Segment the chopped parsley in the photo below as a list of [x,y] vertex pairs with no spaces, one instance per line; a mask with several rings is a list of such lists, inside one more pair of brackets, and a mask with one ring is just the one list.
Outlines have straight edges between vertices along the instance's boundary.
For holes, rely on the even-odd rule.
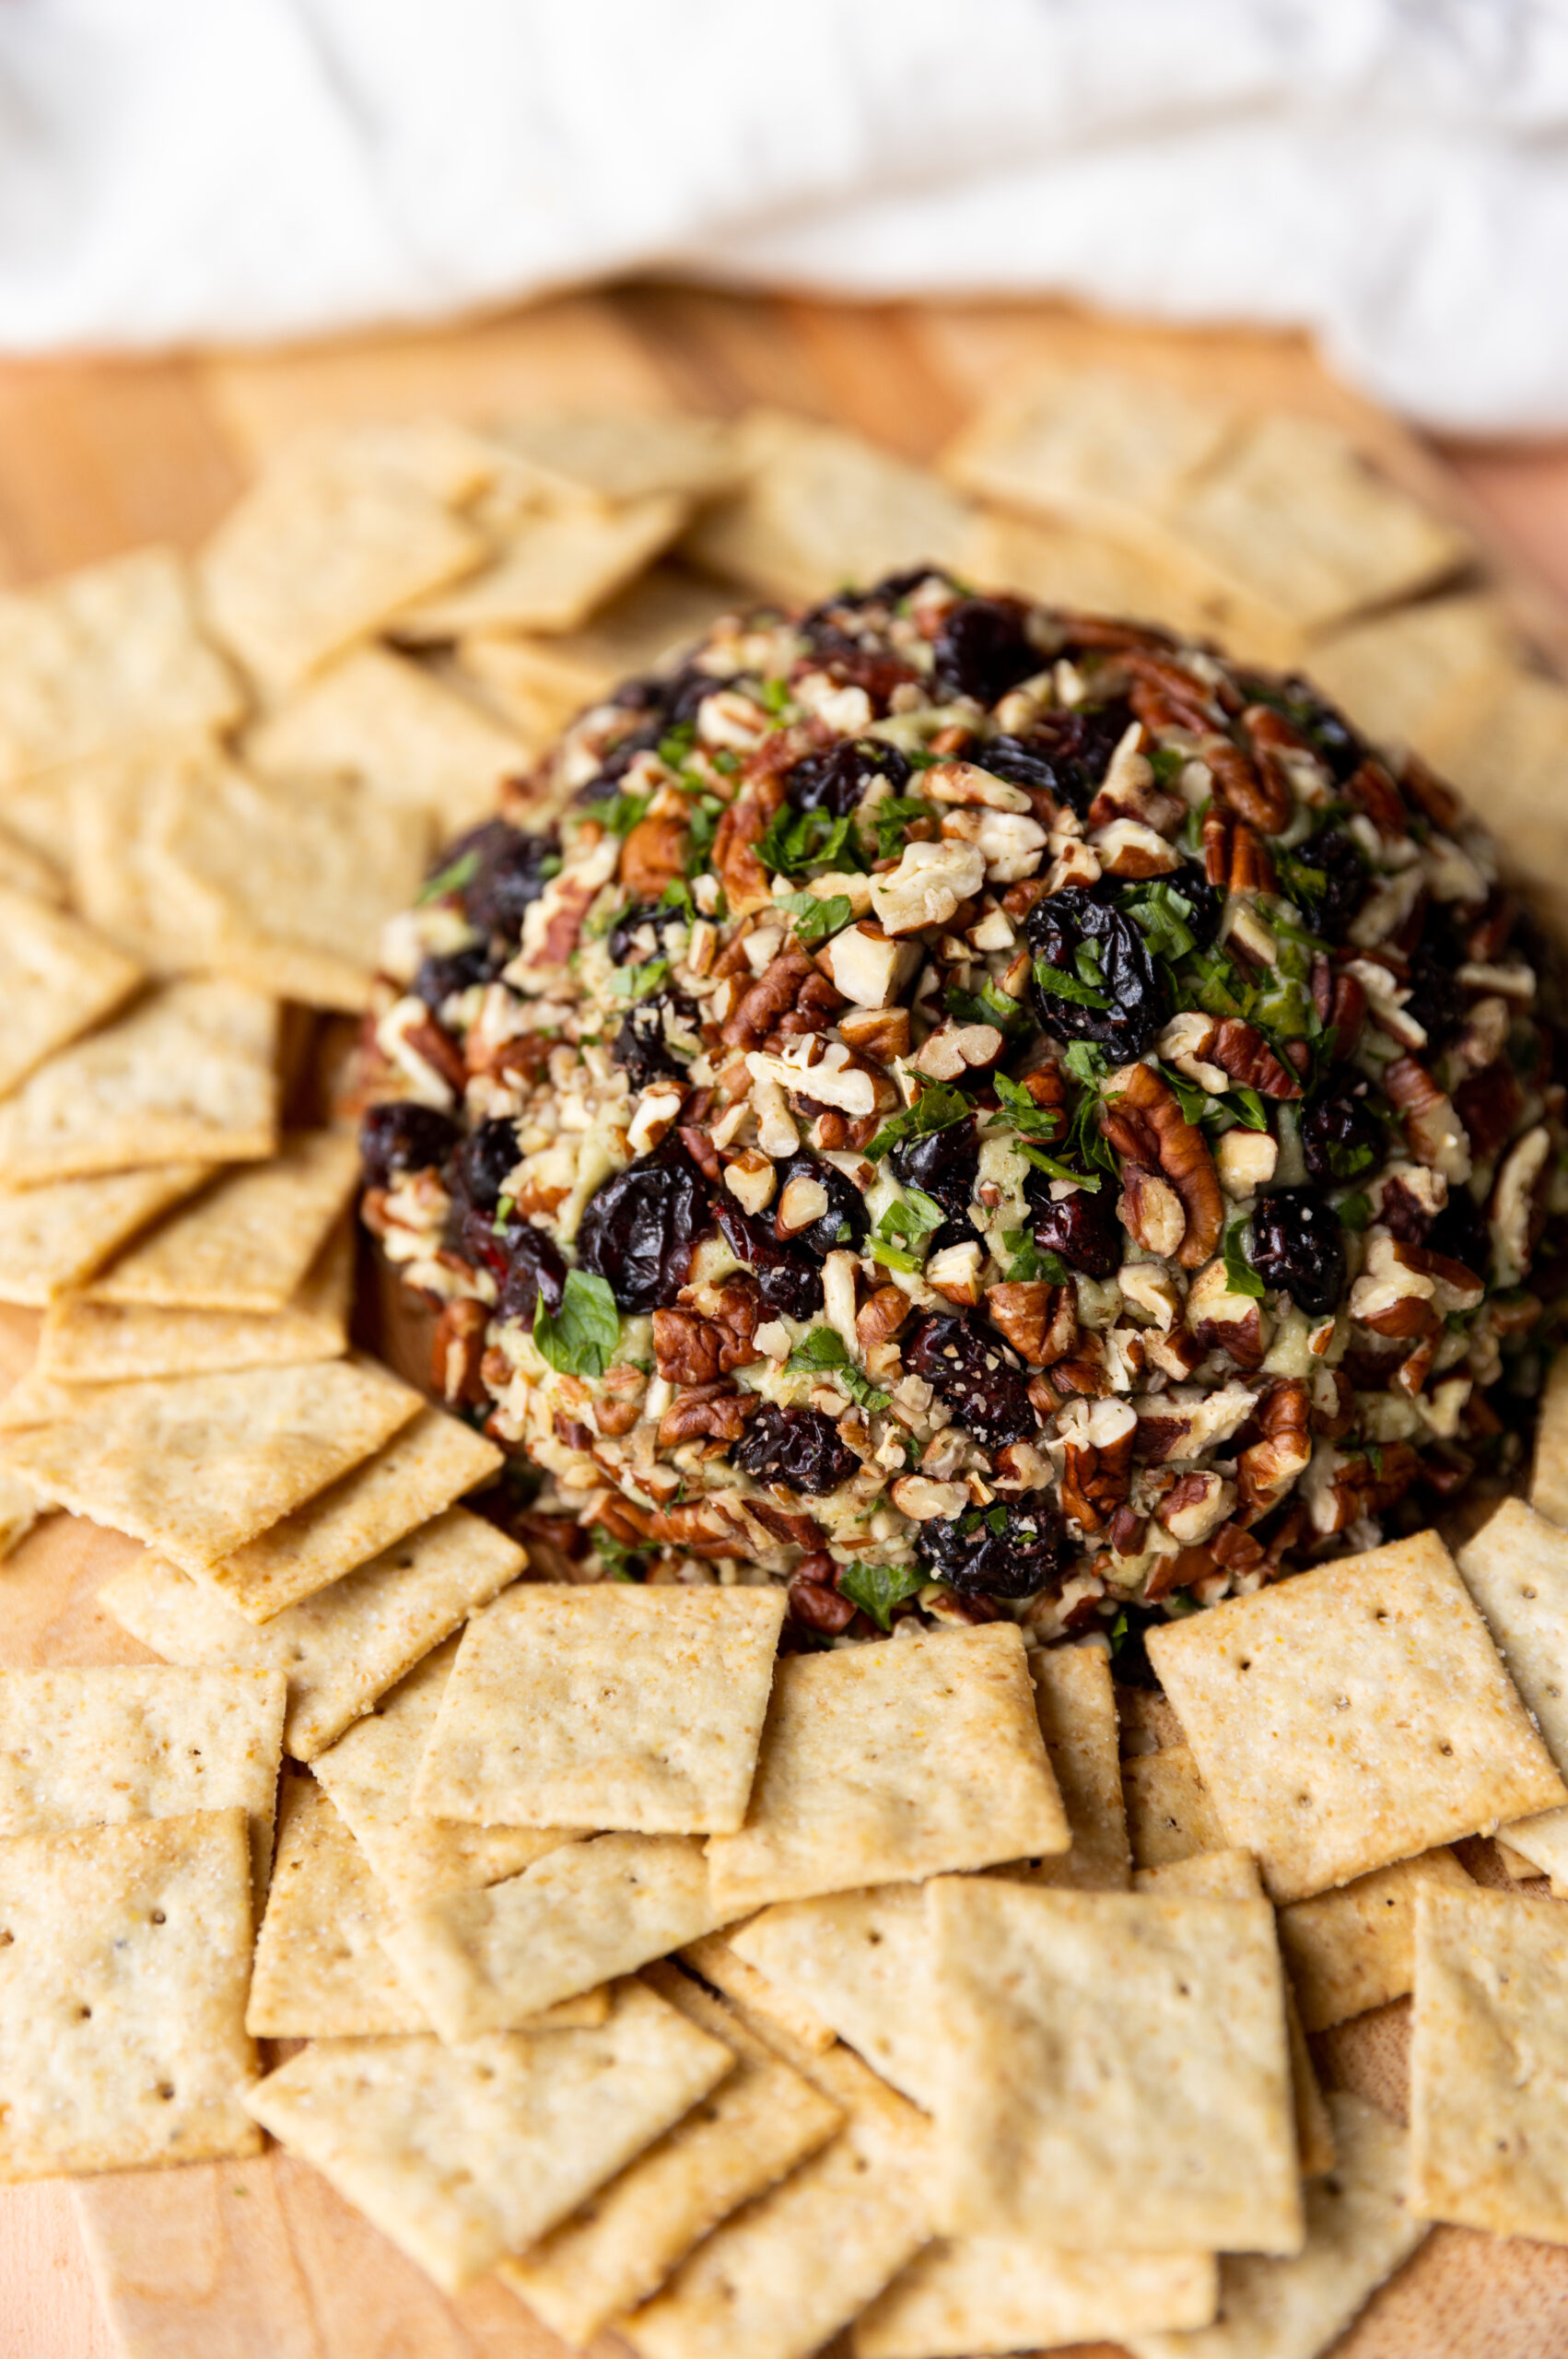
[[618,1581],[633,1583],[641,1581],[645,1577],[647,1562],[646,1554],[617,1539],[603,1523],[591,1526],[591,1536],[594,1550],[610,1577]]
[[890,1395],[874,1387],[854,1366],[841,1336],[831,1327],[820,1326],[811,1329],[802,1344],[791,1353],[785,1367],[790,1373],[831,1373],[853,1401],[869,1413],[888,1407]]
[[574,1267],[568,1272],[560,1311],[553,1317],[546,1310],[543,1291],[536,1297],[532,1332],[534,1344],[550,1367],[561,1372],[594,1379],[603,1376],[620,1343],[620,1318],[611,1288],[603,1278]]
[[755,848],[758,860],[772,873],[802,876],[813,871],[861,869],[864,864],[852,830],[852,814],[837,818],[822,808],[798,811],[787,804],[780,806]]
[[839,1591],[868,1614],[885,1633],[891,1629],[891,1609],[923,1589],[931,1576],[917,1565],[876,1566],[856,1562],[839,1570],[837,1585]]
[[1340,1202],[1335,1209],[1341,1226],[1357,1233],[1363,1232],[1371,1220],[1372,1209],[1370,1196],[1363,1192],[1357,1192]]
[[1039,1248],[1030,1229],[1019,1228],[1002,1231],[1002,1242],[1012,1257],[1007,1273],[1009,1283],[1044,1280],[1056,1285],[1069,1283],[1071,1273],[1065,1261],[1055,1251]]
[[794,914],[796,937],[802,946],[811,947],[840,931],[852,921],[853,905],[848,897],[837,895],[823,898],[809,891],[780,897],[777,906]]
[[619,791],[608,804],[593,805],[593,812],[614,834],[623,839],[628,836],[646,816],[652,800],[651,792],[639,795]]
[[687,721],[674,724],[659,741],[657,750],[659,759],[672,769],[679,770],[696,745],[696,730],[695,722]]
[[1266,1292],[1264,1281],[1247,1259],[1244,1242],[1247,1223],[1238,1220],[1226,1230],[1223,1242],[1223,1256],[1227,1290],[1233,1295],[1261,1299]]
[[1151,953],[1175,960],[1184,957],[1195,947],[1197,937],[1190,923],[1195,906],[1192,900],[1168,881],[1161,879],[1131,888],[1121,895],[1121,906],[1144,933]]
[[935,817],[935,807],[925,798],[890,795],[872,805],[870,814],[876,830],[876,855],[880,858],[893,858],[903,851],[909,822]]
[[971,1100],[959,1089],[949,1083],[928,1083],[914,1104],[893,1115],[862,1151],[875,1161],[900,1141],[930,1135],[954,1125],[972,1112]]
[[615,969],[610,978],[611,989],[619,997],[638,1002],[659,988],[671,974],[671,962],[666,957],[642,962],[638,966]]
[[[1111,1003],[1104,989],[1052,966],[1042,959],[1035,962],[1033,972],[1036,985],[1044,992],[1063,1001],[1083,1005],[1098,1011],[1107,1011]],[[1077,963],[1082,963],[1083,951],[1094,945],[1082,944],[1079,947]]]
[[950,984],[943,993],[946,1012],[963,1024],[992,1024],[1006,1033],[1027,1028],[1030,1023],[1028,1012],[1019,1001],[1013,999],[989,975],[980,976],[978,992],[968,992]]
[[919,1190],[910,1190],[907,1197],[889,1205],[881,1217],[869,1247],[873,1259],[883,1265],[912,1273],[923,1267],[925,1252],[914,1250],[946,1221],[947,1215],[942,1207]]
[[474,878],[480,864],[480,852],[470,849],[426,881],[416,897],[416,905],[421,907],[464,889]]

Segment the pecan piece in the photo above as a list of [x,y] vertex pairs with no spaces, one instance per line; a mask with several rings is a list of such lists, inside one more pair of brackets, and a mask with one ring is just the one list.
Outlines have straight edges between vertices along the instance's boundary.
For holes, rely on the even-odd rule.
[[878,1287],[858,1311],[856,1317],[856,1333],[863,1351],[888,1341],[907,1316],[912,1307],[909,1297],[892,1284]]
[[[743,1508],[776,1542],[822,1553],[825,1534],[815,1519],[802,1511],[792,1511],[757,1496],[745,1498]],[[831,1579],[833,1573],[832,1559],[823,1553],[809,1558],[797,1569],[808,1578]]]
[[464,1056],[450,1033],[431,1017],[407,1027],[403,1035],[404,1044],[427,1062],[461,1099],[468,1078]]
[[1267,775],[1248,755],[1229,740],[1211,736],[1204,738],[1199,750],[1214,779],[1214,798],[1221,807],[1264,836],[1280,834],[1289,824],[1293,809],[1293,796],[1288,781],[1277,769]]
[[1063,1515],[1077,1522],[1084,1534],[1101,1531],[1127,1499],[1130,1483],[1133,1441],[1139,1426],[1136,1415],[1128,1402],[1103,1398],[1063,1416],[1061,1431],[1066,1439],[1059,1494]]
[[756,778],[725,813],[720,821],[713,845],[713,865],[723,885],[731,915],[741,915],[770,907],[772,898],[768,878],[754,849],[785,799],[783,779],[777,774],[769,774]]
[[1238,1482],[1242,1501],[1257,1519],[1279,1504],[1310,1461],[1309,1403],[1305,1383],[1294,1379],[1276,1381],[1260,1399],[1256,1414],[1262,1438],[1239,1453]]
[[752,1341],[762,1313],[761,1295],[755,1279],[738,1275],[726,1281],[718,1292],[711,1315],[705,1316],[685,1305],[658,1309],[653,1313],[654,1344],[659,1375],[680,1385],[708,1385],[762,1356]]
[[790,1582],[788,1592],[790,1619],[801,1627],[827,1636],[837,1636],[848,1627],[858,1610],[853,1602],[826,1583],[797,1574]]
[[1137,1164],[1129,1163],[1123,1169],[1123,1192],[1117,1204],[1117,1218],[1141,1247],[1164,1259],[1177,1252],[1186,1231],[1187,1218],[1183,1203],[1171,1186]]
[[640,900],[657,899],[668,885],[684,874],[687,830],[685,821],[676,815],[660,817],[647,816],[627,833],[622,850],[619,873],[621,884]]
[[1148,1065],[1138,1063],[1122,1068],[1114,1084],[1116,1112],[1129,1115],[1154,1139],[1156,1156],[1134,1157],[1139,1162],[1157,1161],[1160,1171],[1180,1199],[1186,1214],[1186,1231],[1176,1257],[1182,1268],[1196,1269],[1210,1259],[1219,1240],[1223,1218],[1223,1200],[1211,1149],[1200,1130],[1188,1122],[1169,1085]]
[[1346,798],[1358,804],[1386,838],[1395,841],[1408,836],[1410,814],[1392,775],[1381,762],[1370,757],[1361,763],[1340,790]]
[[1469,1178],[1471,1160],[1467,1134],[1453,1105],[1428,1072],[1413,1056],[1406,1052],[1389,1062],[1383,1071],[1383,1091],[1400,1117],[1407,1142],[1417,1162],[1442,1172],[1448,1180],[1458,1183]]
[[792,942],[774,957],[768,966],[743,994],[722,1027],[721,1039],[727,1046],[756,1050],[776,1031],[819,1031],[826,1027],[831,1011],[842,1003],[839,995],[801,945]]
[[1079,1334],[1074,1288],[1070,1285],[1053,1285],[1044,1281],[998,1283],[986,1290],[985,1299],[988,1314],[1029,1367],[1048,1367],[1075,1349]]
[[1265,1097],[1295,1100],[1303,1095],[1300,1081],[1287,1070],[1255,1027],[1240,1019],[1226,1018],[1220,1021],[1207,1053],[1236,1084],[1253,1088]]
[[1315,955],[1311,973],[1311,987],[1315,1008],[1326,1029],[1334,1029],[1333,1062],[1341,1063],[1349,1059],[1359,1040],[1368,1010],[1365,990],[1358,978],[1335,970],[1327,955]]
[[439,1397],[455,1406],[484,1406],[488,1397],[481,1371],[489,1313],[484,1305],[469,1297],[448,1302],[438,1320],[432,1344],[431,1386]]

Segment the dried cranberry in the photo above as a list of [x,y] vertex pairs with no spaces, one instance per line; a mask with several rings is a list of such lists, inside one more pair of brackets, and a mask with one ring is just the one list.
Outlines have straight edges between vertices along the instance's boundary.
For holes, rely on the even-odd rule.
[[1303,1113],[1300,1123],[1301,1144],[1309,1178],[1321,1186],[1348,1183],[1369,1173],[1382,1157],[1384,1132],[1368,1102],[1369,1085],[1364,1078],[1354,1074],[1332,1083]]
[[463,1144],[457,1156],[453,1171],[457,1192],[470,1204],[486,1213],[493,1213],[521,1156],[515,1122],[504,1117],[483,1122]]
[[1451,1188],[1446,1205],[1431,1224],[1424,1239],[1431,1250],[1462,1264],[1478,1277],[1484,1279],[1490,1270],[1492,1256],[1492,1236],[1484,1213],[1466,1187]]
[[825,753],[806,756],[785,774],[785,798],[797,811],[822,809],[839,818],[857,808],[873,775],[886,778],[894,793],[899,793],[911,777],[911,765],[896,748],[870,740],[844,743]]
[[610,1049],[613,1061],[626,1072],[632,1089],[641,1090],[658,1075],[683,1077],[684,1066],[696,1051],[691,1045],[678,1050],[672,1046],[668,1034],[671,1023],[688,1037],[700,1038],[700,1015],[694,1003],[680,992],[665,989],[636,1003],[623,1020]]
[[438,1012],[447,998],[492,979],[498,969],[486,945],[475,945],[452,954],[431,954],[422,960],[414,978],[413,992],[432,1012]]
[[1259,690],[1257,684],[1247,683],[1247,690],[1258,701],[1271,704],[1299,730],[1339,783],[1348,780],[1365,757],[1368,748],[1337,710],[1326,702],[1307,681],[1294,675],[1277,686],[1270,684]]
[[359,1136],[360,1157],[368,1186],[386,1188],[396,1176],[441,1165],[460,1137],[457,1122],[442,1111],[410,1101],[397,1100],[371,1107],[362,1120]]
[[934,1577],[954,1590],[1009,1598],[1025,1598],[1039,1592],[1061,1569],[1064,1547],[1062,1520],[1047,1492],[1037,1491],[985,1509],[970,1509],[955,1519],[932,1519],[919,1525],[915,1541],[916,1554],[930,1567]]
[[1464,996],[1455,969],[1462,952],[1452,957],[1445,957],[1442,945],[1424,935],[1410,957],[1410,994],[1403,1012],[1422,1027],[1427,1035],[1425,1054],[1437,1052],[1461,1023],[1466,1011]]
[[673,1302],[688,1272],[692,1247],[707,1208],[708,1184],[676,1133],[672,1133],[659,1148],[603,1182],[586,1205],[577,1238],[580,1266],[607,1281],[620,1309],[643,1313]]
[[759,1410],[732,1452],[732,1463],[759,1482],[779,1484],[796,1492],[818,1496],[839,1487],[858,1472],[860,1461],[839,1438],[833,1421],[823,1413],[806,1406],[785,1407],[769,1402]]
[[1209,882],[1200,865],[1188,861],[1168,881],[1173,890],[1188,904],[1188,927],[1199,944],[1212,943],[1218,932],[1224,907],[1223,898]]
[[996,1449],[1035,1435],[1038,1422],[1027,1396],[1025,1381],[1015,1358],[992,1334],[983,1335],[961,1318],[936,1314],[921,1320],[904,1345],[905,1367],[930,1384],[959,1423],[986,1449]]
[[1001,735],[991,740],[973,757],[993,774],[1020,786],[1046,788],[1082,817],[1105,777],[1116,747],[1135,718],[1129,701],[1117,698],[1101,706],[1054,710],[1042,715],[1024,736]]
[[449,862],[476,853],[478,866],[464,890],[464,906],[472,924],[513,941],[520,937],[524,912],[541,896],[560,858],[560,844],[554,833],[537,834],[521,831],[503,820],[494,820],[462,837],[447,856]]
[[970,1115],[941,1131],[901,1142],[894,1149],[889,1159],[890,1171],[906,1186],[922,1191],[970,1233],[969,1210],[977,1185],[979,1147],[974,1118]]
[[1342,1233],[1337,1213],[1312,1190],[1299,1189],[1270,1191],[1258,1197],[1251,1226],[1251,1263],[1267,1286],[1286,1291],[1303,1312],[1320,1317],[1336,1309],[1344,1285],[1346,1264]]
[[1150,1628],[1163,1627],[1169,1618],[1162,1606],[1129,1604],[1118,1609],[1111,1635],[1112,1666],[1114,1679],[1120,1684],[1147,1689],[1158,1689],[1161,1684],[1148,1655],[1146,1638]]
[[518,1320],[531,1327],[538,1297],[543,1295],[547,1314],[556,1316],[563,1304],[568,1267],[560,1251],[547,1233],[528,1221],[513,1219],[504,1224],[498,1238],[506,1269],[497,1301],[497,1315],[503,1320]]
[[943,615],[933,642],[936,684],[942,693],[970,697],[988,708],[1019,683],[1043,668],[1045,658],[1027,635],[1028,609],[1022,601],[1009,597],[971,597],[959,600]]
[[826,1212],[808,1228],[778,1241],[801,1247],[823,1260],[832,1250],[856,1247],[869,1226],[864,1200],[859,1189],[843,1173],[803,1150],[778,1167],[778,1198],[781,1198],[790,1182],[796,1178],[814,1180],[825,1189],[828,1201]]
[[1122,1261],[1121,1233],[1102,1191],[1096,1194],[1082,1188],[1058,1201],[1049,1197],[1050,1181],[1045,1174],[1032,1173],[1025,1191],[1037,1215],[1033,1236],[1039,1248],[1056,1252],[1071,1266],[1099,1280],[1114,1274]]
[[820,1266],[805,1254],[777,1241],[771,1223],[744,1215],[729,1191],[720,1190],[712,1198],[711,1209],[720,1232],[732,1252],[755,1273],[762,1297],[770,1309],[804,1320],[824,1307],[824,1287]]
[[[620,914],[606,937],[606,945],[612,963],[616,967],[640,964],[664,944],[666,934],[673,928],[688,926],[690,920],[685,908],[646,902],[631,904]],[[644,944],[636,938],[648,929],[651,941]]]
[[1341,940],[1369,890],[1370,879],[1365,863],[1352,839],[1342,828],[1329,827],[1308,839],[1294,855],[1292,891],[1304,902],[1314,931],[1331,943]]
[[[1082,1039],[1105,1047],[1118,1062],[1141,1058],[1165,1019],[1164,995],[1144,937],[1137,923],[1095,889],[1071,886],[1036,903],[1027,917],[1026,931],[1036,961],[1034,996],[1043,1027],[1054,1038],[1070,1042]],[[1059,994],[1039,980],[1040,966],[1059,971],[1094,995],[1096,1005]],[[1078,971],[1078,954],[1092,945],[1098,963],[1086,958],[1083,965],[1098,979],[1087,984]]]

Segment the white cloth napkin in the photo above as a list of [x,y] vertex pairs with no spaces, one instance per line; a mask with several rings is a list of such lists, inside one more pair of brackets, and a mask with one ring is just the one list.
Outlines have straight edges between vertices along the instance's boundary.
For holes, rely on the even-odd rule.
[[0,346],[13,351],[265,337],[446,313],[641,268],[859,294],[1056,291],[1176,320],[1246,319],[1315,328],[1334,364],[1398,408],[1450,429],[1550,429],[1568,425],[1568,0],[9,0],[0,11]]

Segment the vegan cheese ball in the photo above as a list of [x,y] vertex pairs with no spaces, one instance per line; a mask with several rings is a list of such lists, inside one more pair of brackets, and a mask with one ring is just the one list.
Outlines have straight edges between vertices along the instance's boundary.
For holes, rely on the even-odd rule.
[[786,1582],[793,1628],[825,1637],[1010,1614],[1038,1642],[1105,1624],[1118,1647],[1144,1625],[1433,1519],[1475,1478],[1509,1474],[1552,1314],[1542,1234],[1563,1203],[1564,1125],[1537,939],[1497,882],[1492,848],[1428,769],[1375,751],[1302,680],[1258,674],[1151,628],[970,593],[939,571],[913,571],[791,618],[770,610],[727,617],[677,666],[584,713],[504,815],[462,839],[390,938],[361,1062],[366,1221],[405,1282],[437,1309],[436,1383],[543,1480],[523,1521],[565,1552],[574,1576]]

